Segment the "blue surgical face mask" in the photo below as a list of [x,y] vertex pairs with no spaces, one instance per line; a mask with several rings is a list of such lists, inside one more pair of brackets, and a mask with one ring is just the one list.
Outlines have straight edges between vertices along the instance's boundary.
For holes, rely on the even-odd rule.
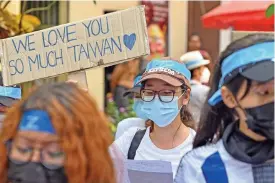
[[[150,102],[143,102],[142,109],[142,113],[144,113],[148,119],[152,120],[154,123],[160,127],[165,127],[172,123],[179,113],[181,108],[178,107],[178,101],[181,96],[180,97],[174,96],[174,98],[171,102],[167,103],[161,102],[159,98],[159,97],[156,96],[154,100]],[[173,96],[167,96],[167,101],[171,100],[171,97]]]
[[134,110],[137,116],[138,117],[142,119],[146,120],[148,119],[145,114],[146,113],[142,112],[142,106],[144,102],[143,103],[142,99],[134,98],[133,110]]

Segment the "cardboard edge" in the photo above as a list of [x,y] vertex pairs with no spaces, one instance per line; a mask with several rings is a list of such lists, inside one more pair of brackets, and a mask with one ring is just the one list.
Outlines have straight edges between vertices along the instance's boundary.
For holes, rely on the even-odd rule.
[[9,80],[8,82],[8,76],[7,78],[8,73],[6,65],[4,61],[1,60],[7,60],[7,51],[2,48],[5,48],[5,41],[6,43],[5,39],[2,40],[0,40],[0,58],[2,70],[2,72],[3,86],[9,86],[10,84]]
[[[142,56],[146,56],[148,54],[144,54],[138,57],[132,57],[127,59],[119,60],[118,61],[107,64],[101,65],[95,65],[94,67],[82,69],[76,71],[68,72],[66,73],[69,74],[70,74],[78,72],[87,72],[87,71],[92,69],[103,68],[119,64],[127,62],[127,61],[142,57]],[[52,76],[46,77],[47,78],[52,78],[57,77],[63,74],[65,73],[63,73],[61,74],[60,74]],[[22,84],[30,81],[26,81],[27,82],[17,82],[11,85],[15,85]],[[6,86],[10,86],[10,85],[8,82],[7,85],[3,85]],[[43,78],[38,78],[40,79],[36,79],[34,80],[45,79]],[[35,81],[33,80],[32,80],[31,81]]]
[[143,17],[142,15],[141,18],[142,20],[141,21],[143,25],[144,30],[143,31],[145,35],[145,54],[147,54],[143,56],[145,56],[150,54],[150,48],[149,41],[148,32],[146,19],[145,10],[145,5],[141,5],[137,7],[139,8],[138,9],[142,12]]

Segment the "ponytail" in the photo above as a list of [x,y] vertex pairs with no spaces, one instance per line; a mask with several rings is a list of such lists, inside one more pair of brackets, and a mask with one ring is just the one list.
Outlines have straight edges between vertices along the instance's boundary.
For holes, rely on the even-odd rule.
[[181,120],[184,125],[194,130],[195,130],[195,123],[193,118],[192,115],[188,109],[186,105],[182,107],[180,113]]
[[[180,111],[180,117],[183,124],[188,127],[194,130],[196,130],[195,122],[192,115],[187,106],[188,105],[184,105],[184,107],[183,105]],[[184,92],[183,95],[188,98],[189,98],[190,92],[186,92],[189,90],[190,91],[189,87],[187,85],[183,84],[181,87],[181,88]]]

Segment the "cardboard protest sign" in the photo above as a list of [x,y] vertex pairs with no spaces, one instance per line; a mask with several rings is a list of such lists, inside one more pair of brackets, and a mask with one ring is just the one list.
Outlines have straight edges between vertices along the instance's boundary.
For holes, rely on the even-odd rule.
[[58,26],[48,29],[19,36],[6,39],[0,40],[0,55],[2,66],[3,81],[5,86],[16,84],[41,78],[44,78],[74,71],[101,66],[107,66],[123,62],[127,60],[149,54],[150,53],[147,32],[144,9],[144,5],[133,8],[78,22]]

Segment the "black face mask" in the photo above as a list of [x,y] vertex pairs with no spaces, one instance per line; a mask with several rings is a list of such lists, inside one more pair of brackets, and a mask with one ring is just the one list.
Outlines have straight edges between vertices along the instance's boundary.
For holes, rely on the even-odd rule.
[[45,167],[40,163],[29,162],[29,163],[23,165],[19,165],[9,161],[8,176],[8,182],[11,183],[62,183],[67,183],[67,179],[65,174],[63,168],[55,170],[50,170]]
[[248,128],[254,132],[263,136],[268,139],[264,141],[256,141],[248,137],[240,131],[239,126],[239,122],[233,122],[227,126],[224,132],[222,137],[224,146],[228,153],[232,155],[234,158],[247,163],[254,164],[260,164],[266,162],[266,161],[274,158],[274,102],[253,108],[244,109],[246,113]]
[[245,110],[247,114],[247,119],[246,121],[248,125],[248,128],[252,130],[254,132],[263,136],[267,138],[267,139],[274,140],[274,102],[272,102],[258,107],[245,109]]
[[264,141],[256,141],[250,138],[244,134],[239,130],[239,122],[237,121],[233,122],[227,126],[224,132],[222,137],[224,146],[228,153],[236,159],[240,161],[245,162],[251,164],[260,164],[265,162],[274,158],[274,141],[268,139]]

